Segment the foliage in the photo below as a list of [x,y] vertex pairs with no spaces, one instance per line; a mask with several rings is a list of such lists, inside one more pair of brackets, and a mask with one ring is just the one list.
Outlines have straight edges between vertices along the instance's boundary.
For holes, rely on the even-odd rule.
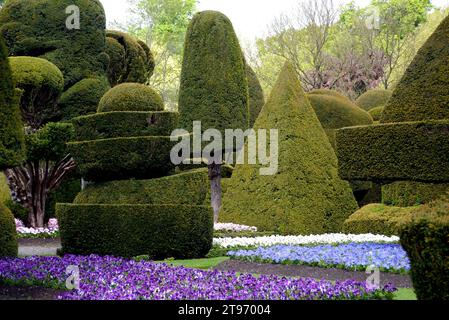
[[109,90],[101,99],[98,106],[98,112],[125,111],[164,111],[164,103],[160,95],[152,88],[143,84],[135,83],[122,83]]
[[18,248],[16,232],[14,222],[14,218],[12,214],[9,209],[7,209],[4,205],[0,203],[0,257],[10,257],[17,256],[18,252]]
[[287,63],[279,76],[278,81],[254,126],[255,130],[260,129],[283,128],[279,132],[279,170],[275,176],[262,176],[258,173],[262,165],[237,165],[228,184],[228,189],[223,198],[223,206],[220,221],[255,226],[261,231],[273,231],[283,234],[307,234],[340,231],[345,218],[357,209],[357,205],[347,182],[340,180],[337,170],[337,160],[330,144],[291,66]]
[[73,202],[78,193],[81,191],[81,179],[76,173],[72,173],[62,182],[58,188],[49,193],[46,205],[45,220],[46,221],[56,216],[55,209],[57,203],[69,203]]
[[370,110],[369,109],[369,113],[372,117],[375,122],[379,122],[380,121],[383,114],[385,108],[383,107],[377,107]]
[[352,180],[382,180],[391,181],[400,180],[430,182],[442,182],[449,181],[449,169],[447,165],[449,152],[449,141],[446,136],[449,129],[449,121],[442,121],[408,122],[339,129],[337,132],[337,149],[341,178]]
[[[204,257],[212,246],[213,226],[212,212],[210,207],[206,206],[158,205],[82,205],[58,204],[56,209],[59,222],[62,242],[62,249],[64,253],[86,255],[93,254],[110,255],[126,257],[131,257],[146,254],[155,259],[162,259],[171,257],[187,259]],[[93,228],[92,225],[100,225],[102,228]]]
[[10,192],[9,187],[8,187],[6,178],[4,174],[0,172],[0,204],[1,204],[10,199]]
[[393,93],[391,90],[379,89],[374,89],[366,92],[358,98],[356,102],[358,106],[367,111],[369,111],[376,108],[383,107],[387,104]]
[[19,164],[24,159],[24,136],[22,128],[22,123],[17,98],[14,91],[14,86],[11,73],[11,69],[7,57],[7,50],[2,37],[0,34],[0,170]]
[[417,212],[411,223],[405,224],[401,230],[400,236],[402,245],[407,252],[411,262],[411,275],[416,294],[419,300],[445,300],[449,299],[449,240],[448,236],[449,232],[449,197],[445,196],[439,200],[424,206]]
[[253,127],[256,120],[259,115],[261,110],[265,103],[264,93],[256,74],[249,65],[246,65],[246,74],[248,83],[249,95],[249,99],[250,121],[250,126],[248,127]]
[[393,205],[402,207],[406,206],[410,206],[428,203],[435,200],[449,191],[449,183],[443,183],[436,184],[432,183],[426,183],[411,181],[398,181],[393,183],[382,186],[382,202],[389,205]]

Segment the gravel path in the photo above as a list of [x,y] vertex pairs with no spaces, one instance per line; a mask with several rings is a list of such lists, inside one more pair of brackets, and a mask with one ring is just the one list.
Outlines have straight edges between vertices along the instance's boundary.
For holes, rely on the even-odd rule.
[[57,254],[57,250],[61,247],[60,239],[19,239],[19,257],[36,256],[53,256]]
[[[301,277],[330,280],[332,281],[339,280],[345,280],[352,279],[363,282],[366,281],[369,275],[364,272],[356,271],[350,271],[332,268],[324,268],[295,265],[284,265],[270,264],[266,263],[262,264],[236,260],[231,260],[221,263],[213,269],[224,271],[231,271],[245,273],[263,274],[265,275],[272,274],[289,277]],[[391,284],[399,288],[412,288],[412,282],[409,276],[390,273],[381,273],[380,277],[381,285]]]

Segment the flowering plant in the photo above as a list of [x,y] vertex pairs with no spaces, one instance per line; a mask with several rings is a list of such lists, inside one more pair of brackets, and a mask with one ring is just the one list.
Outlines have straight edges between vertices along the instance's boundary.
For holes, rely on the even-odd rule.
[[15,219],[16,230],[20,238],[29,238],[52,237],[57,237],[59,234],[59,227],[57,219],[53,219],[49,219],[48,223],[46,228],[29,228],[25,227],[23,222],[19,219]]
[[252,232],[257,232],[257,227],[242,225],[230,223],[216,223],[214,226],[215,231],[222,231],[241,232],[247,231]]

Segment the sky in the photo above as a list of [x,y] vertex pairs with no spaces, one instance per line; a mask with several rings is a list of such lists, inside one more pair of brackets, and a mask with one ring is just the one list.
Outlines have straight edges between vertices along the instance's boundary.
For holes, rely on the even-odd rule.
[[[198,8],[200,11],[207,10],[216,10],[222,12],[230,18],[239,37],[243,41],[252,41],[257,37],[262,37],[266,36],[267,27],[275,18],[284,13],[288,13],[297,6],[298,3],[305,0],[199,0]],[[126,18],[129,7],[127,0],[100,0],[103,4],[105,8],[107,19],[109,24],[115,21],[122,24],[126,22]],[[431,0],[435,6],[449,6],[449,0]],[[370,0],[355,0],[356,4],[360,6],[364,6],[370,3]],[[350,2],[350,0],[335,0],[335,3],[339,3],[344,4]]]

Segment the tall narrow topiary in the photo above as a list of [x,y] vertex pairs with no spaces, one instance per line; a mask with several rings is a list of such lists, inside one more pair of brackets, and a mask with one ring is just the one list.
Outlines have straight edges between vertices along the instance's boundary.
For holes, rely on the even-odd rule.
[[[193,121],[201,121],[203,130],[211,128],[219,130],[224,134],[224,129],[246,129],[249,125],[248,85],[246,75],[246,67],[242,51],[230,20],[221,13],[213,11],[204,11],[196,14],[189,25],[185,43],[179,100],[180,126],[185,129],[192,131]],[[221,205],[221,189],[220,176],[221,164],[209,164],[211,183],[211,195],[216,221]]]
[[257,226],[260,231],[273,231],[285,234],[301,234],[322,233],[340,231],[345,219],[358,208],[348,183],[343,181],[338,177],[336,156],[316,115],[307,98],[291,65],[286,63],[269,98],[255,124],[254,129],[279,129],[279,170],[275,176],[261,176],[259,173],[260,165],[238,165],[234,171],[223,200],[223,208],[219,220]]
[[246,67],[249,94],[250,126],[252,128],[263,107],[265,103],[264,93],[258,78],[256,74],[252,68],[248,64]]

